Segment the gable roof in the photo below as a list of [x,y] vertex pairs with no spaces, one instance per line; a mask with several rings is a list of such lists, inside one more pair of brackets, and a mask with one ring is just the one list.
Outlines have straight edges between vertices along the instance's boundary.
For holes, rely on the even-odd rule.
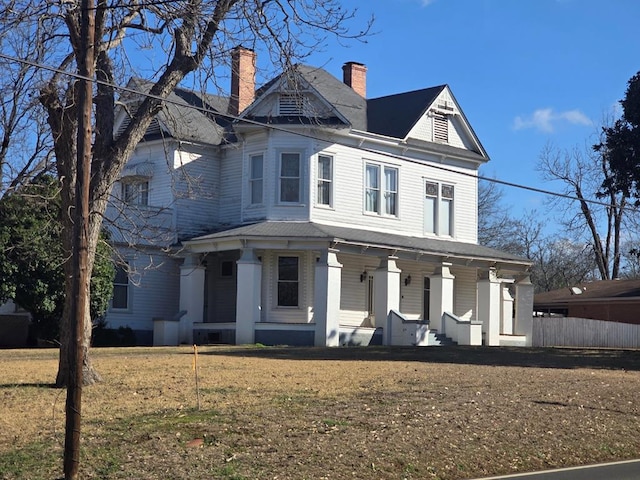
[[[256,101],[242,113],[241,117],[257,120],[262,120],[252,114],[253,106],[268,95],[276,91],[283,85],[291,83],[301,90],[307,89],[315,92],[321,100],[326,101],[335,111],[338,115],[334,117],[313,120],[321,124],[340,123],[358,130],[366,130],[367,120],[367,104],[366,100],[345,84],[323,69],[306,65],[297,64],[292,66],[289,70],[278,75],[256,91]],[[267,122],[272,123],[291,123],[292,119],[286,116],[283,121],[272,117]],[[298,123],[308,123],[301,119]]]
[[606,280],[583,283],[572,287],[567,287],[547,292],[536,294],[534,298],[534,304],[542,306],[561,305],[565,305],[569,303],[592,302],[596,300],[605,301],[611,299],[616,299],[640,297],[640,279],[633,279],[629,280]]
[[445,89],[446,84],[434,87],[371,99],[367,100],[367,131],[373,133],[400,139],[405,138],[418,119],[422,117],[441,92]]

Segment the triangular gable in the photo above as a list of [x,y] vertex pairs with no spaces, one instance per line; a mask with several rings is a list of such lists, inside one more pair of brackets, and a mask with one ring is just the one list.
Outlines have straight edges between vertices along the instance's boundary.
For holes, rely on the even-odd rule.
[[405,136],[406,141],[416,140],[441,144],[472,151],[484,157],[488,161],[488,156],[448,86],[445,85],[441,91],[425,109]]
[[395,138],[408,142],[415,141],[439,144],[447,148],[451,147],[464,149],[474,153],[488,160],[488,156],[460,108],[458,103],[447,85],[442,85],[424,89],[367,100],[368,132]]
[[256,100],[242,113],[241,117],[265,121],[269,123],[291,123],[294,118],[302,123],[335,124],[360,128],[366,123],[366,116],[365,100],[356,93],[349,87],[322,69],[301,65],[295,65],[287,72],[280,75],[258,90]]

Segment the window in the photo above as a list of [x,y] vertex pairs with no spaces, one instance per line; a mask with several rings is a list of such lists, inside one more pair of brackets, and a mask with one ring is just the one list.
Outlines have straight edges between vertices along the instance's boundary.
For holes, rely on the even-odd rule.
[[298,257],[292,256],[282,256],[278,258],[277,306],[282,307],[297,307],[299,304],[299,261]]
[[384,166],[367,162],[365,170],[365,211],[384,215],[397,216],[398,184],[398,169],[394,167]]
[[225,277],[232,277],[233,275],[233,261],[229,261],[225,260],[226,261],[221,261],[220,266],[220,276],[224,278]]
[[300,171],[300,153],[282,153],[280,159],[279,194],[279,201],[282,203],[300,203],[301,196],[300,187],[301,182]]
[[428,233],[445,236],[453,236],[454,206],[454,186],[449,184],[440,184],[436,182],[425,181],[424,226],[425,233]]
[[149,186],[149,182],[145,180],[146,181],[127,181],[122,183],[121,193],[123,202],[129,205],[141,205],[145,206],[148,205]]
[[332,206],[332,175],[333,177],[332,168],[333,159],[331,156],[323,155],[319,155],[318,160],[318,179],[317,204],[321,205]]
[[423,318],[424,322],[429,320],[430,310],[430,277],[424,277],[423,296]]
[[113,283],[113,291],[112,304],[111,302],[112,309],[120,309],[124,310],[129,308],[129,286],[128,265],[117,265],[115,277]]
[[263,200],[263,154],[258,155],[252,155],[250,158],[250,178],[249,182],[250,186],[250,204],[261,204]]

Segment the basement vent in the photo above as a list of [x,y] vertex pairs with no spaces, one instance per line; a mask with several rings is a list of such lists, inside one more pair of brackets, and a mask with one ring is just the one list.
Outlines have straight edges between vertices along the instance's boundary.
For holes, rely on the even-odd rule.
[[448,143],[448,120],[445,115],[437,114],[433,114],[433,141],[441,143]]

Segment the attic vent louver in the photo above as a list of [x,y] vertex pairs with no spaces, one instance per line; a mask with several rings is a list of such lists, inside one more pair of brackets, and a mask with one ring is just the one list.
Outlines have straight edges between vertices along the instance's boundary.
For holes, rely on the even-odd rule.
[[299,93],[281,93],[279,96],[279,114],[283,116],[297,116],[304,115],[304,107],[305,99],[303,95]]
[[448,119],[446,115],[434,114],[432,118],[433,118],[433,138],[434,142],[444,143],[448,143]]

